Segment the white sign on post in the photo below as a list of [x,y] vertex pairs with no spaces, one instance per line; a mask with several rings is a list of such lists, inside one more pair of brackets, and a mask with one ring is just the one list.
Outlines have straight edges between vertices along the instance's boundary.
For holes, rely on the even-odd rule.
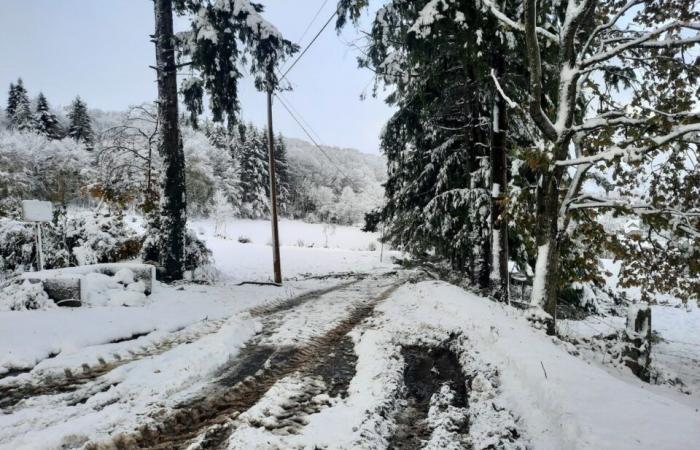
[[35,200],[22,200],[22,208],[23,220],[35,223],[37,228],[37,268],[39,271],[43,270],[43,254],[41,234],[41,222],[50,222],[53,218],[53,208],[51,202]]
[[47,201],[31,200],[22,200],[22,206],[23,220],[30,222],[50,222],[53,218],[53,210],[52,203]]

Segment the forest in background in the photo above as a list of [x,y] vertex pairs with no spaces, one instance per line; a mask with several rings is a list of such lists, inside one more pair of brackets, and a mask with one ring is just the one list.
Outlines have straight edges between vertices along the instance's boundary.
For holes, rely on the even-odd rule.
[[[0,191],[0,214],[7,217],[18,217],[20,200],[30,198],[53,201],[59,205],[95,206],[101,204],[119,208],[135,207],[147,212],[158,202],[157,182],[161,171],[161,161],[155,147],[157,135],[157,115],[154,106],[147,104],[135,106],[124,112],[88,111],[84,102],[78,97],[63,115],[62,111],[51,108],[42,93],[32,100],[20,80],[10,87],[7,114],[0,118],[0,159],[3,163]],[[277,156],[281,214],[285,217],[349,225],[361,223],[365,213],[380,205],[383,193],[381,186],[386,177],[383,158],[354,150],[325,147],[323,152],[308,142],[279,135],[275,140]],[[263,130],[250,123],[237,124],[230,133],[226,127],[206,121],[195,130],[183,116],[183,142],[187,164],[188,215],[208,217],[214,213],[253,219],[269,217],[269,179],[267,169],[267,138]]]

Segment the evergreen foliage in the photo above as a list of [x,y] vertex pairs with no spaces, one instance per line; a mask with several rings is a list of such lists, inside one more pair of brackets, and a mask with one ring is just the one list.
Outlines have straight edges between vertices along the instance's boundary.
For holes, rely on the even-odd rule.
[[278,201],[280,214],[287,215],[290,213],[290,179],[286,145],[281,134],[279,134],[275,140],[275,158]]
[[244,139],[236,151],[240,158],[240,182],[242,207],[241,212],[242,216],[248,218],[267,218],[269,214],[269,178],[266,142],[263,134],[251,124],[245,127]]
[[[365,57],[360,60],[360,65],[371,67],[377,74],[377,82],[393,88],[386,101],[399,109],[387,123],[380,143],[387,157],[389,178],[386,185],[386,205],[382,214],[387,222],[385,238],[395,245],[421,256],[429,255],[450,261],[453,268],[467,273],[473,283],[482,287],[488,287],[491,262],[490,222],[491,184],[489,150],[492,145],[493,105],[498,96],[489,73],[491,56],[496,50],[514,52],[505,43],[513,37],[497,29],[495,21],[479,13],[473,3],[392,0],[377,12]],[[511,83],[517,85],[524,78],[515,64]],[[432,9],[433,15],[426,19],[426,10]],[[340,7],[352,7],[348,1]],[[487,42],[484,36],[493,36]]]
[[51,113],[47,98],[41,92],[37,98],[36,111],[34,117],[35,125],[35,129],[37,133],[45,135],[50,139],[61,139],[63,136],[63,131],[55,114]]
[[95,139],[94,133],[92,128],[91,119],[88,112],[86,103],[81,100],[79,96],[71,104],[68,114],[69,124],[67,132],[67,136],[78,142],[82,143],[89,149],[93,147]]
[[10,129],[16,129],[20,131],[31,131],[34,126],[30,102],[26,88],[24,86],[21,77],[16,84],[10,84],[6,113]]

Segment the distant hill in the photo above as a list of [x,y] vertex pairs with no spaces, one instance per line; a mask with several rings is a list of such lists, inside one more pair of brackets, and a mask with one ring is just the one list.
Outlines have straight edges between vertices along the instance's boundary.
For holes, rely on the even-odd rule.
[[342,223],[360,223],[365,213],[379,206],[383,200],[383,183],[387,180],[385,156],[363,153],[355,149],[322,146],[326,156],[313,144],[303,140],[294,138],[285,138],[287,148],[290,173],[298,190],[294,195],[295,209],[311,220],[328,221],[338,221]]
[[[369,185],[379,188],[386,180],[386,160],[384,156],[364,153],[352,148],[342,148],[330,146],[322,146],[328,158],[312,143],[296,138],[285,138],[290,166],[293,171],[306,174],[316,181],[330,186],[332,180],[341,188],[349,183],[355,191],[362,190]],[[350,180],[345,180],[346,175]]]

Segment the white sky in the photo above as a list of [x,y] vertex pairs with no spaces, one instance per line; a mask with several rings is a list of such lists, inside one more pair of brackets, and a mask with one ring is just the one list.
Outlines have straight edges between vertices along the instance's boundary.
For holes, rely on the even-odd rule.
[[[0,105],[5,106],[7,86],[21,76],[32,98],[42,90],[53,107],[66,106],[78,93],[92,109],[121,110],[130,105],[153,100],[157,94],[153,70],[147,67],[154,64],[154,48],[148,37],[153,31],[153,6],[151,0],[1,0],[0,5]],[[378,153],[378,138],[381,128],[391,114],[391,109],[380,99],[359,100],[361,92],[371,93],[372,72],[357,69],[356,62],[357,51],[344,44],[357,36],[351,26],[339,38],[330,25],[289,75],[295,89],[285,95],[319,135],[323,144],[354,148],[371,153]],[[266,7],[265,17],[273,23],[292,41],[298,40],[324,0],[260,0]],[[240,86],[243,119],[261,125],[265,124],[265,96],[255,91],[250,80],[245,79]],[[306,137],[281,106],[275,106],[275,129],[291,137]],[[303,47],[322,26],[335,8],[335,0],[329,0],[302,42]]]

